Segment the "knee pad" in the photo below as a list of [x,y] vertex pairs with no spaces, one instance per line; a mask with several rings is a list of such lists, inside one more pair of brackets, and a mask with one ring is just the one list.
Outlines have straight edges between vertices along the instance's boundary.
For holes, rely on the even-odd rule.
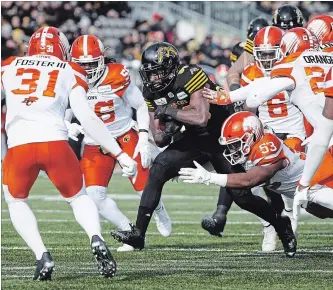
[[8,189],[8,186],[3,184],[3,190],[6,203],[8,204],[20,201],[25,202],[26,202],[27,198],[16,198],[11,195]]
[[77,198],[82,195],[86,195],[87,194],[85,186],[83,185],[81,189],[78,193],[71,197],[65,198],[64,198],[67,203],[70,203]]
[[88,186],[87,189],[87,193],[93,200],[97,205],[104,200],[107,196],[107,188],[102,186]]

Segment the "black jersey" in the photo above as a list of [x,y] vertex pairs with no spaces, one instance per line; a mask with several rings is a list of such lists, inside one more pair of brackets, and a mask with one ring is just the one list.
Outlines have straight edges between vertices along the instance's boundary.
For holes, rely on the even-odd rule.
[[[202,69],[196,65],[180,65],[175,81],[166,90],[152,94],[148,89],[144,88],[143,95],[148,106],[149,112],[154,112],[158,106],[161,106],[169,104],[175,104],[178,109],[185,110],[190,109],[190,98],[193,93],[205,87],[215,90],[217,89],[217,85],[211,81]],[[206,127],[192,126],[184,123],[187,131],[194,132],[201,135],[212,134],[219,136],[222,123],[229,115],[229,114],[225,106],[210,105],[210,116]]]

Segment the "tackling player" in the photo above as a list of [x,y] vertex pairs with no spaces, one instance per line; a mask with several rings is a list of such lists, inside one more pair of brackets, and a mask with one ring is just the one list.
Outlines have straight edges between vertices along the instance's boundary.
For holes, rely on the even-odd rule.
[[[112,231],[112,236],[121,241],[140,249],[144,248],[145,235],[152,213],[160,198],[164,184],[170,179],[177,176],[181,167],[193,165],[193,160],[203,163],[210,161],[217,172],[238,172],[243,171],[241,167],[231,167],[222,154],[222,149],[217,141],[220,134],[220,128],[224,119],[228,117],[229,113],[225,108],[214,105],[209,106],[202,93],[204,87],[216,87],[199,67],[195,65],[180,65],[179,56],[175,47],[168,43],[160,42],[150,46],[143,52],[142,65],[140,72],[144,83],[144,96],[150,110],[152,132],[157,143],[161,147],[170,144],[165,151],[159,154],[154,161],[149,173],[149,178],[141,199],[136,225],[131,231]],[[228,189],[225,193],[219,195],[225,199],[234,199],[239,206],[261,217],[271,223],[280,234],[286,252],[292,251],[293,246],[288,239],[293,235],[290,225],[290,220],[277,217],[274,211],[264,199],[253,195],[248,190]],[[178,134],[182,124],[186,129],[182,134]],[[174,139],[172,144],[169,143]]]
[[[92,35],[84,35],[77,38],[73,43],[71,50],[72,61],[81,66],[88,75],[89,88],[87,94],[87,99],[90,107],[100,119],[104,122],[105,126],[126,153],[138,163],[138,173],[135,179],[130,177],[132,185],[140,197],[146,184],[152,159],[151,146],[148,140],[149,120],[148,109],[141,92],[130,79],[129,72],[122,64],[115,62],[104,64],[104,47],[100,39]],[[116,158],[98,144],[90,135],[86,133],[83,141],[85,145],[81,162],[81,167],[83,172],[88,194],[95,202],[102,217],[116,225],[121,230],[130,230],[130,221],[119,209],[115,201],[107,195],[107,188],[115,166]],[[158,229],[163,236],[169,236],[171,232],[171,221],[161,200],[154,213]],[[71,124],[74,139],[78,133],[83,132],[77,124]],[[118,251],[128,251],[133,250],[132,246],[124,245]],[[136,110],[137,124],[132,117],[132,108]]]
[[2,62],[2,84],[6,98],[7,112],[5,125],[8,136],[8,150],[3,163],[3,191],[13,225],[22,238],[35,254],[37,263],[34,280],[47,280],[51,279],[54,263],[40,236],[36,219],[26,201],[40,170],[44,170],[60,193],[73,209],[75,218],[88,235],[91,243],[91,248],[97,262],[100,273],[106,277],[114,277],[116,270],[116,264],[103,239],[101,233],[98,211],[94,201],[86,194],[79,163],[68,143],[68,136],[64,121],[65,111],[69,104],[85,131],[116,157],[122,166],[124,175],[135,176],[137,164],[124,153],[102,122],[91,110],[86,100],[86,93],[88,86],[85,71],[78,65],[67,61],[69,54],[69,43],[64,34],[54,27],[44,27],[37,30],[30,39],[26,57],[11,57]]

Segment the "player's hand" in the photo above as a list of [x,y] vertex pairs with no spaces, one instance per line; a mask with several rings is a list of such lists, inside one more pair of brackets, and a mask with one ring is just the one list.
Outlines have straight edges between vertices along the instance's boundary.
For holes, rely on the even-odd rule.
[[84,134],[84,131],[82,126],[81,126],[76,123],[70,123],[70,122],[66,120],[65,122],[66,128],[67,126],[68,134],[69,138],[73,139],[74,141],[78,141],[78,135],[80,134]]
[[308,203],[308,193],[309,187],[304,187],[306,186],[299,185],[296,190],[295,193],[293,204],[293,215],[296,220],[298,220],[300,213],[301,208],[306,208]]
[[227,105],[232,104],[229,94],[223,90],[221,90],[215,91],[208,88],[204,87],[203,92],[203,96],[208,99],[208,102],[212,104],[223,105]]
[[133,183],[134,183],[136,178],[137,172],[137,162],[131,158],[128,154],[123,152],[123,153],[119,155],[117,159],[119,163],[122,168],[122,176],[127,177],[133,177]]
[[204,184],[208,185],[210,182],[211,177],[211,173],[205,169],[198,163],[195,161],[193,161],[197,169],[193,168],[181,168],[179,172],[179,179],[181,179],[186,183],[193,183]]
[[139,140],[137,144],[134,152],[133,159],[135,159],[138,155],[140,153],[142,167],[144,168],[148,168],[151,164],[152,160],[152,156],[150,148],[150,144],[148,140],[148,133],[144,132],[140,132],[139,135]]

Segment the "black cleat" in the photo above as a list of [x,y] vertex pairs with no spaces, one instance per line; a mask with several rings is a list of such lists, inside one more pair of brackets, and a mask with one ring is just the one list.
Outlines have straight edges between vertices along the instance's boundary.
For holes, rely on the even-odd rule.
[[92,238],[91,243],[91,247],[92,251],[97,263],[99,272],[102,275],[107,278],[111,278],[115,276],[116,272],[116,263],[111,254],[108,248],[104,242],[99,236],[95,235]]
[[220,225],[218,224],[216,219],[211,216],[203,216],[201,224],[202,228],[209,232],[211,235],[219,237],[222,237],[223,232],[224,228],[224,225]]
[[296,238],[292,229],[291,222],[288,216],[282,216],[279,218],[280,220],[278,223],[278,227],[275,228],[280,240],[281,240],[284,250],[286,257],[291,258],[295,255],[296,251],[297,243]]
[[34,280],[42,281],[51,280],[52,273],[55,265],[51,256],[49,252],[44,252],[41,259],[36,261],[36,268],[35,273],[33,279]]
[[119,231],[115,230],[111,231],[111,236],[118,241],[129,245],[136,249],[142,250],[144,248],[145,244],[145,238],[141,233],[141,231],[132,224],[130,224],[131,228],[131,231]]

